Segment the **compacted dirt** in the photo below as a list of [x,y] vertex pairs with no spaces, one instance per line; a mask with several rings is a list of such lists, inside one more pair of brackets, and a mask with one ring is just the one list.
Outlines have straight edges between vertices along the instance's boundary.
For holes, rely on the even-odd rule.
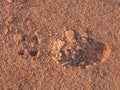
[[120,0],[0,0],[0,90],[120,90]]

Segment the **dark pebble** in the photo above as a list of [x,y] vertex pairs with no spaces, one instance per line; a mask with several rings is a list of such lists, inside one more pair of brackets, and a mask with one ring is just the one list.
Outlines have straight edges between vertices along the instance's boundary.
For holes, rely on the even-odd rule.
[[23,35],[21,41],[26,41],[27,39],[27,35]]
[[21,50],[19,51],[18,52],[19,55],[24,55],[24,50]]
[[38,43],[38,40],[36,36],[34,36],[33,38],[32,36],[32,40],[34,43]]
[[29,53],[31,56],[36,56],[38,52],[37,50],[30,50]]

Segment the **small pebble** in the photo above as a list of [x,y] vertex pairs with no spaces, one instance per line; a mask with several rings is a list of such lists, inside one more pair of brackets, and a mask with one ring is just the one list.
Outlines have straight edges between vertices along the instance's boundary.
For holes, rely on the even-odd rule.
[[21,41],[26,41],[27,39],[27,35],[23,35],[21,39]]
[[21,50],[19,51],[18,52],[19,55],[24,55],[24,50]]
[[32,40],[34,43],[38,43],[38,40],[36,36],[34,36],[33,35]]
[[65,33],[66,38],[67,36],[68,41],[70,41],[74,39],[74,31],[72,30],[67,31]]
[[13,0],[6,0],[10,3],[12,3]]
[[36,56],[38,52],[36,51],[38,50],[30,50],[29,53],[31,56]]

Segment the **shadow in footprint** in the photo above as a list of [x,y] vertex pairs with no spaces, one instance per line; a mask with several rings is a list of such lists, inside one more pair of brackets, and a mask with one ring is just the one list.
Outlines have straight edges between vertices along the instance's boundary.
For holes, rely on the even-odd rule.
[[[104,58],[104,53],[106,50],[107,49],[105,44],[101,42],[95,40],[91,38],[86,38],[86,42],[87,40],[86,44],[79,42],[77,42],[81,44],[77,44],[81,46],[79,47],[83,47],[85,48],[78,49],[72,48],[68,50],[67,51],[61,50],[62,56],[60,62],[62,63],[66,63],[68,65],[74,66],[79,67],[77,66],[85,67],[89,65],[93,65],[98,63],[101,62],[102,58]],[[68,53],[66,55],[65,51],[66,52]]]

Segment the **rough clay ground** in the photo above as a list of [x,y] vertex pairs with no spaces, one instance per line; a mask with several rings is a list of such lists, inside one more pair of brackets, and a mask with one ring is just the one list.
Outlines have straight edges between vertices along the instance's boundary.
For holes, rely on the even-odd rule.
[[120,0],[0,0],[0,90],[120,90]]

